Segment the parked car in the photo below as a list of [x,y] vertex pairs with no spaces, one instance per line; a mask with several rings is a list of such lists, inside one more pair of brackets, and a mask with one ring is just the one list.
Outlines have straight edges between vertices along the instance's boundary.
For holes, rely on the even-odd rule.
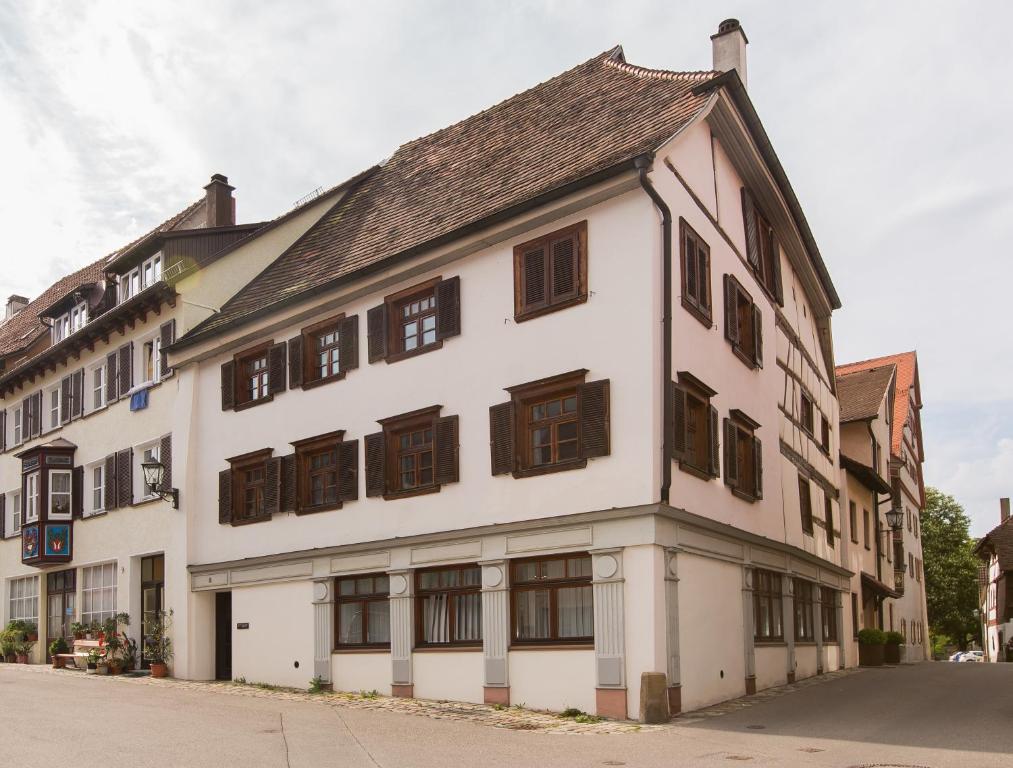
[[984,663],[984,656],[982,651],[978,650],[972,650],[964,653],[958,661],[963,662],[977,662]]
[[953,662],[960,662],[964,654],[964,652],[957,651],[949,657],[948,661]]

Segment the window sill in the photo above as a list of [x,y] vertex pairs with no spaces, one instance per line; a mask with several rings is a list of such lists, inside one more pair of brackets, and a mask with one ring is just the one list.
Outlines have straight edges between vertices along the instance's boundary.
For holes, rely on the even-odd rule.
[[708,472],[684,461],[680,460],[678,463],[679,469],[684,472],[705,481],[710,481],[716,477]]
[[681,303],[684,308],[705,327],[709,330],[713,327],[713,318],[698,306],[684,297],[681,297]]
[[593,641],[579,643],[528,643],[513,644],[509,645],[508,651],[512,652],[519,651],[567,651],[578,650],[585,651],[594,649],[594,645]]
[[346,373],[344,370],[339,373],[328,377],[309,380],[305,380],[301,386],[302,390],[310,390],[324,385],[342,380],[346,377]]
[[104,516],[106,513],[106,509],[100,509],[98,510],[93,510],[93,512],[83,513],[81,519],[87,519]]
[[342,508],[342,502],[337,502],[337,503],[311,507],[301,507],[297,505],[295,509],[296,515],[301,516],[336,510]]
[[759,498],[747,492],[734,487],[729,488],[733,495],[749,503],[756,503],[759,499]]
[[447,644],[445,645],[433,645],[417,646],[413,648],[413,652],[418,653],[430,653],[459,652],[482,652],[484,647],[480,644],[476,645],[472,644],[464,645],[459,645]]
[[229,523],[234,527],[254,524],[268,521],[271,519],[271,515],[262,515],[257,517],[244,519],[234,519]]
[[433,493],[437,493],[441,490],[441,485],[433,485],[407,490],[390,491],[383,494],[384,500],[394,500],[413,497]]
[[443,345],[443,339],[430,344],[407,351],[390,352],[386,355],[385,360],[388,364],[392,363],[441,349]]
[[337,647],[332,650],[332,654],[337,654],[341,655],[352,654],[381,653],[390,654],[391,650],[388,644],[383,646],[359,646]]
[[562,463],[533,467],[526,468],[515,470],[512,474],[514,478],[523,478],[543,475],[552,473],[585,468],[587,464],[587,459],[579,459]]
[[732,344],[732,351],[737,358],[751,369],[757,370],[761,367],[753,357],[743,350],[741,346],[737,344]]
[[128,505],[135,508],[149,505],[156,502],[162,501],[161,497],[155,496],[148,497],[144,497]]
[[817,644],[815,640],[796,640],[795,645],[796,647],[800,646],[805,647],[815,647]]
[[760,640],[754,639],[754,647],[786,647],[787,643],[783,640]]
[[232,410],[237,411],[241,411],[271,402],[275,398],[273,393],[265,397],[254,400],[245,401],[241,403],[238,402],[234,405]]
[[514,319],[516,323],[524,322],[538,317],[581,304],[586,303],[587,299],[587,294],[582,294],[573,298],[557,302],[553,304],[535,309],[521,312],[515,311]]

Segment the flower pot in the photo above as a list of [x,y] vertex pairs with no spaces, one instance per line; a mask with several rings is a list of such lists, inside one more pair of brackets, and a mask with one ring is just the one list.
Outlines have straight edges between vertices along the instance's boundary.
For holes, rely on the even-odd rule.
[[96,665],[95,674],[100,675],[107,675],[109,672],[109,666],[103,663],[101,663]]
[[122,671],[122,662],[117,661],[108,663],[109,674],[116,675],[120,674]]
[[869,644],[859,643],[859,662],[860,666],[878,667],[884,665],[885,651],[886,646],[879,644]]
[[38,636],[37,632],[32,632],[34,633],[28,633],[27,636],[27,641],[32,642],[37,642],[38,640]]
[[86,674],[96,674],[97,670],[97,665],[90,663],[88,663],[86,667]]
[[884,661],[888,664],[901,664],[901,648],[900,644],[894,643],[889,643],[884,646]]
[[55,669],[60,669],[65,667],[64,659],[57,656],[53,656],[52,661],[52,667]]
[[75,640],[79,640],[84,639],[85,633],[79,631],[73,633],[73,636]]
[[151,676],[155,678],[165,678],[168,674],[168,668],[165,663],[153,662],[150,665]]

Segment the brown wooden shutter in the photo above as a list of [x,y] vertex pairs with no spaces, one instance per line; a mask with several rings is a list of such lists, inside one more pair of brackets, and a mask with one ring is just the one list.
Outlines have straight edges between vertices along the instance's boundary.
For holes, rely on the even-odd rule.
[[825,512],[824,517],[827,543],[832,547],[834,543],[834,527],[832,503],[830,495],[825,492],[824,497]]
[[771,248],[773,284],[772,288],[776,300],[779,305],[783,307],[784,303],[782,279],[780,256],[778,241],[771,231]]
[[762,441],[758,438],[752,437],[753,447],[754,475],[754,485],[753,494],[756,499],[763,499],[763,481],[762,458]]
[[546,306],[548,289],[546,277],[547,270],[546,249],[544,243],[521,254],[521,277],[520,286],[522,311],[529,311]]
[[31,435],[31,407],[33,396],[30,396],[23,399],[21,404],[22,420],[22,432],[21,436],[22,442],[27,442]]
[[492,475],[508,474],[514,472],[516,451],[515,446],[515,408],[512,400],[504,403],[492,406],[489,410],[490,420],[490,435],[491,469]]
[[79,418],[83,415],[84,397],[84,382],[85,372],[83,368],[77,371],[72,375],[71,408],[71,419]]
[[287,342],[281,342],[271,346],[268,351],[269,388],[269,396],[286,391],[287,385],[286,379],[287,353]]
[[132,449],[127,449],[116,453],[116,461],[117,499],[117,505],[122,508],[133,504],[132,469]]
[[280,456],[265,460],[264,503],[264,515],[269,516],[276,514],[280,511],[281,493],[281,477],[282,473]]
[[6,494],[0,493],[0,539],[6,538]]
[[737,294],[738,294],[736,282],[730,275],[726,274],[724,277],[724,298],[725,320],[725,338],[729,340],[733,345],[738,345],[740,341],[739,334],[737,306]]
[[358,344],[358,315],[353,315],[340,321],[338,329],[339,341],[340,371],[344,372],[358,367],[359,363]]
[[366,482],[366,497],[382,496],[386,491],[386,462],[385,437],[383,431],[364,436],[365,454]]
[[221,406],[223,411],[233,409],[235,405],[235,361],[229,361],[221,365]]
[[338,486],[338,497],[341,502],[358,500],[358,440],[340,442],[338,449],[338,465],[339,469]]
[[219,524],[227,524],[232,522],[233,509],[232,496],[232,469],[219,471]]
[[725,464],[725,480],[726,484],[732,487],[738,487],[739,477],[737,462],[737,435],[738,431],[733,422],[729,419],[725,417],[724,422]]
[[6,409],[0,410],[0,452],[6,451],[7,447],[6,428],[7,430],[7,413]]
[[753,319],[753,327],[754,355],[757,367],[763,367],[763,339],[762,314],[758,305],[754,304],[752,307]]
[[299,388],[303,385],[304,372],[303,349],[303,338],[301,335],[292,338],[288,342],[288,377],[289,388],[293,390]]
[[437,339],[440,340],[461,334],[460,295],[460,279],[458,275],[442,281],[435,286],[436,314],[436,327]]
[[33,417],[32,431],[33,437],[37,437],[41,435],[42,427],[43,399],[43,393],[40,391],[35,393],[33,405],[32,409]]
[[717,409],[713,406],[708,406],[709,440],[709,473],[714,477],[718,477],[720,473],[720,431],[719,418]]
[[385,304],[369,309],[367,313],[368,359],[369,363],[377,362],[386,358],[387,350],[387,308]]
[[688,429],[688,411],[687,392],[685,388],[674,382],[670,382],[670,387],[672,394],[672,415],[670,424],[668,428],[671,429],[671,458],[678,461],[686,460],[689,442]]
[[553,302],[566,300],[577,296],[579,287],[578,268],[578,233],[574,233],[563,238],[555,240],[551,243],[551,298]]
[[166,493],[171,492],[173,487],[172,470],[172,438],[171,434],[167,434],[160,439],[159,450],[159,461],[164,467],[163,479],[161,484],[159,490]]
[[289,454],[281,457],[281,491],[280,510],[286,512],[295,511],[299,505],[297,501],[297,460],[295,454]]
[[160,325],[160,377],[163,379],[172,375],[173,371],[168,365],[167,360],[167,348],[173,344],[175,340],[175,319],[172,319]]
[[580,429],[580,453],[583,458],[606,456],[610,454],[610,439],[609,406],[610,384],[608,379],[583,383],[577,388]]
[[748,262],[754,269],[758,268],[760,256],[759,250],[759,237],[754,202],[751,194],[746,188],[742,188],[741,192],[747,255]]
[[120,397],[125,396],[132,386],[132,356],[133,344],[131,342],[120,347],[118,351],[118,393]]
[[439,418],[435,421],[434,430],[435,443],[434,452],[434,482],[439,485],[457,482],[459,478],[459,424],[457,415]]
[[103,481],[104,485],[103,492],[103,508],[107,511],[117,509],[116,457],[113,453],[105,458]]
[[84,469],[81,465],[73,468],[72,473],[72,518],[83,518],[83,489]]
[[72,376],[66,376],[62,378],[60,386],[60,424],[64,425],[70,422],[71,418],[72,380]]
[[106,402],[109,403],[115,402],[118,398],[118,358],[116,353],[110,353],[106,359],[106,369],[105,373],[106,381]]

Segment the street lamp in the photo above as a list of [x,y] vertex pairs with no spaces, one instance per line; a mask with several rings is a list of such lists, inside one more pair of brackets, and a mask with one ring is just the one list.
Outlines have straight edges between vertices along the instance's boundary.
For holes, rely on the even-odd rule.
[[892,507],[885,515],[886,521],[892,531],[897,531],[901,530],[903,526],[904,514],[902,509],[898,507]]
[[165,467],[160,461],[148,461],[141,464],[145,484],[151,494],[157,496],[163,500],[171,501],[173,509],[179,509],[179,490],[174,488],[168,491],[161,490],[162,485],[165,473]]

